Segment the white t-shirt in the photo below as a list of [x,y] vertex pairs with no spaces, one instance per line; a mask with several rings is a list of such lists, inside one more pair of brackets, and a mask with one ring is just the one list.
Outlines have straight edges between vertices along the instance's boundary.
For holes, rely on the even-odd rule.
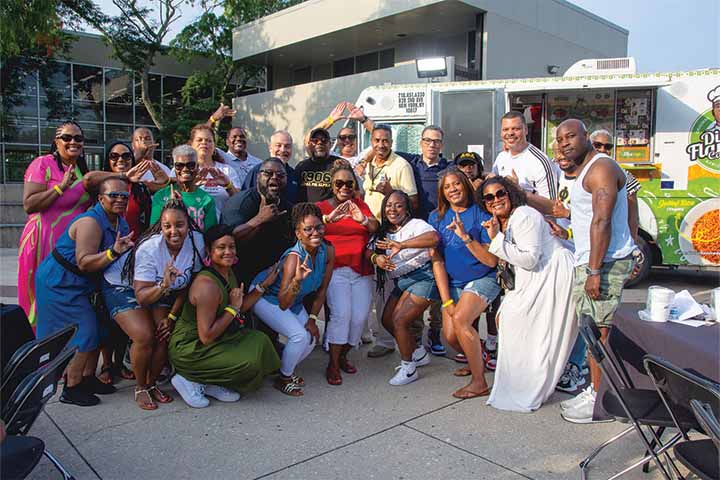
[[493,165],[492,173],[502,176],[512,176],[513,169],[517,175],[520,186],[524,189],[553,200],[557,198],[557,180],[559,173],[559,168],[538,148],[530,144],[527,148],[515,156],[506,151],[502,151],[497,157]]
[[[390,278],[397,278],[413,271],[423,266],[430,261],[430,256],[429,249],[425,248],[410,248],[402,250],[391,259],[396,266],[396,269],[388,274]],[[397,232],[388,234],[386,238],[399,242],[411,239],[427,232],[435,232],[433,227],[423,220],[414,218],[412,219]],[[387,254],[391,253],[388,249]]]
[[[207,183],[200,188],[210,195],[214,199],[216,208],[217,218],[220,218],[222,210],[226,201],[231,197],[223,185],[217,184],[213,179],[212,175],[208,173],[206,177]],[[238,175],[234,168],[227,164],[219,162],[215,162],[215,167],[228,177],[231,182],[236,189],[240,189],[242,184],[239,179]],[[171,174],[172,178],[176,176],[174,167]],[[198,165],[198,169],[203,168]]]
[[238,175],[239,184],[238,188],[241,188],[242,184],[249,173],[254,167],[262,163],[261,159],[248,153],[246,160],[240,160],[232,153],[224,151],[218,149],[217,151],[223,158],[228,165],[232,166]]
[[[570,192],[571,192],[576,179],[576,177],[567,177],[564,172],[559,173],[558,188],[558,198],[569,211],[570,209]],[[571,221],[567,218],[556,218],[556,223],[560,226],[566,229],[570,228]],[[569,239],[560,241],[567,249],[574,252],[574,241]]]
[[[156,234],[144,241],[137,249],[135,255],[134,280],[144,281],[156,283],[162,280],[164,271],[167,264],[172,258],[162,234]],[[193,246],[189,234],[173,263],[180,273],[171,287],[171,290],[180,290],[188,286],[193,272],[199,271],[202,267],[202,256],[204,249],[203,235],[198,232],[191,232],[197,252],[193,252]],[[129,286],[129,284],[121,278],[121,272],[130,252],[127,252],[105,270],[104,277],[110,285],[124,285]],[[193,270],[193,255],[195,255],[195,264]]]
[[[148,170],[143,175],[140,180],[142,182],[151,182],[155,181],[154,176],[150,170]],[[153,160],[164,172],[168,177],[172,176],[172,170],[168,167],[162,163],[155,160]]]

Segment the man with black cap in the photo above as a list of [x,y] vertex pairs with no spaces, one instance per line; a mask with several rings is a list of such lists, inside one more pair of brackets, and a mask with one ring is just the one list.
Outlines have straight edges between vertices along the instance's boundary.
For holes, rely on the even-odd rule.
[[314,203],[332,197],[332,192],[330,171],[333,167],[336,160],[340,160],[340,158],[330,154],[331,144],[330,135],[328,131],[322,128],[316,128],[311,131],[307,145],[308,156],[296,166],[295,171],[298,184],[297,202],[310,202]]
[[482,176],[483,170],[482,159],[478,153],[466,151],[455,156],[454,163],[470,180],[474,190],[477,190],[480,186],[483,180]]

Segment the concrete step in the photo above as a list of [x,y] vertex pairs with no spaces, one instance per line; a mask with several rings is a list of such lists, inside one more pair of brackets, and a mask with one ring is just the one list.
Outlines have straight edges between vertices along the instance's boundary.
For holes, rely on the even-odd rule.
[[24,228],[24,224],[0,224],[0,248],[11,248],[18,249],[20,237]]

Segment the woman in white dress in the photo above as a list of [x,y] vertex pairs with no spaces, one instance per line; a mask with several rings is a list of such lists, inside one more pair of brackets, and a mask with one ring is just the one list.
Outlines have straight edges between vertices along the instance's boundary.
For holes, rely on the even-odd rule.
[[514,289],[507,290],[498,314],[499,332],[499,353],[493,388],[487,403],[497,409],[523,412],[530,412],[537,409],[551,396],[562,373],[577,334],[571,291],[573,280],[573,257],[570,251],[562,247],[557,238],[551,235],[550,228],[540,213],[525,204],[525,194],[510,181],[501,177],[494,177],[483,182],[480,191],[482,207],[494,217],[484,224],[491,240],[489,251],[512,266],[515,273]]

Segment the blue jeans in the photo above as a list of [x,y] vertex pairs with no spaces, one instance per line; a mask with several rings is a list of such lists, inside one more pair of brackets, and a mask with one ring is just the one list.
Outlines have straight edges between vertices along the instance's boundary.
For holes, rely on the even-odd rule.
[[578,334],[578,335],[568,360],[568,362],[572,363],[582,369],[586,362],[586,345],[582,336]]

